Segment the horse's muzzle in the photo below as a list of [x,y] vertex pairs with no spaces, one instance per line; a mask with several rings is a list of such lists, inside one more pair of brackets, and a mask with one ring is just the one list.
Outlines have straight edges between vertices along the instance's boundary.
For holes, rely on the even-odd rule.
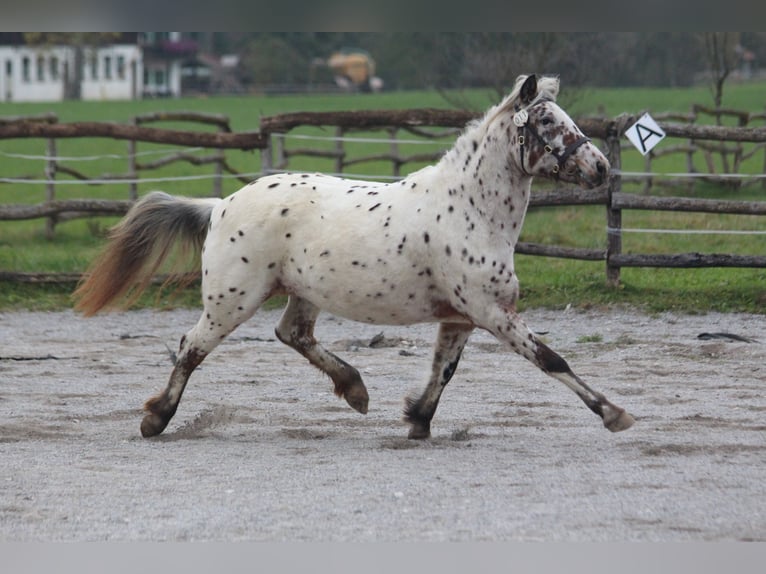
[[608,180],[610,169],[610,165],[608,160],[603,156],[594,161],[590,161],[584,164],[577,162],[577,183],[586,189],[590,189],[601,186]]
[[595,186],[599,186],[606,182],[609,172],[610,165],[605,159],[604,162],[600,161],[596,161],[596,177],[594,182]]

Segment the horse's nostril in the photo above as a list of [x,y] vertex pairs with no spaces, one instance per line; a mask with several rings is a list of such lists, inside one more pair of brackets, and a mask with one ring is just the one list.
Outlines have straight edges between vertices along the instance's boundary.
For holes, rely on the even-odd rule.
[[602,162],[598,161],[596,164],[596,167],[597,171],[600,175],[604,175],[604,174],[606,170],[605,166]]

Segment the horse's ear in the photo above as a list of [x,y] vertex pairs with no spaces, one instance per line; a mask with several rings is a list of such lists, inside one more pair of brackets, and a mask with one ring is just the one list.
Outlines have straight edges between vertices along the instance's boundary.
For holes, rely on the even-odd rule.
[[537,95],[538,87],[538,79],[536,74],[530,74],[526,79],[523,84],[520,91],[520,100],[525,105],[530,104],[534,100]]

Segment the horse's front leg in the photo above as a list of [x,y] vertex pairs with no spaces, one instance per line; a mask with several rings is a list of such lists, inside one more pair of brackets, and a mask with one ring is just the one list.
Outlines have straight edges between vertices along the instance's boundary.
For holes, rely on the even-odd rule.
[[424,439],[430,437],[430,424],[436,410],[441,394],[455,372],[464,347],[474,327],[471,323],[441,323],[434,351],[431,375],[427,387],[419,398],[407,398],[404,420],[412,425],[409,434],[410,439]]
[[511,347],[514,351],[526,358],[546,373],[559,380],[576,393],[591,410],[602,418],[604,426],[613,433],[630,428],[634,422],[634,418],[622,408],[612,403],[602,394],[592,389],[572,371],[565,360],[541,341],[532,333],[518,314],[508,309],[496,307],[488,310],[486,318],[482,321],[481,325]]

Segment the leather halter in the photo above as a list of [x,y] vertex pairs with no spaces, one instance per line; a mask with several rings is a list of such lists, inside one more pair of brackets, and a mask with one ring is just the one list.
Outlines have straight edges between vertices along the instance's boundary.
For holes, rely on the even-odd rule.
[[[582,145],[591,141],[590,138],[583,135],[567,146],[561,154],[557,153],[551,145],[540,135],[535,126],[526,121],[520,126],[518,135],[521,167],[525,174],[530,175],[524,165],[524,150],[527,138],[524,136],[526,131],[533,135],[547,153],[551,154],[557,159],[557,164],[552,170],[554,179],[558,179],[560,171],[571,155]],[[550,100],[544,99],[535,103],[540,103]]]

